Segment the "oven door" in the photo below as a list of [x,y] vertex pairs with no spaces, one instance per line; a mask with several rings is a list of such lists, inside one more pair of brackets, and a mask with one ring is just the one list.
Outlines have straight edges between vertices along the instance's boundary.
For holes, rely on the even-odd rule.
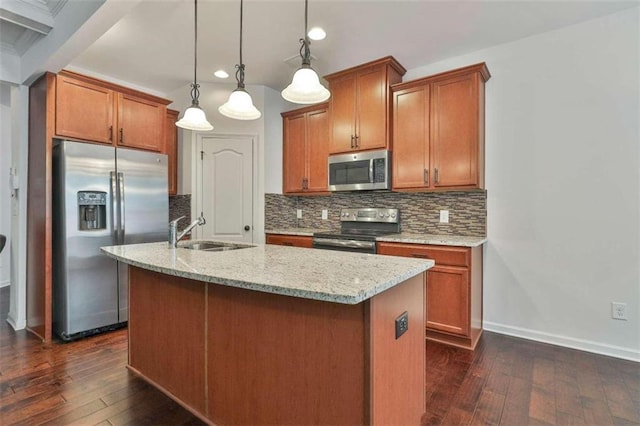
[[374,254],[376,253],[376,245],[375,241],[366,241],[324,238],[313,237],[313,248],[330,250],[354,252]]

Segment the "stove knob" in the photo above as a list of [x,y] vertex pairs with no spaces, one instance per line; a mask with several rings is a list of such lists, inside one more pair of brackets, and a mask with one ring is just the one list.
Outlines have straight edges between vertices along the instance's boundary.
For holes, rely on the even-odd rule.
[[387,212],[385,215],[386,218],[389,218],[390,216],[389,212],[388,214]]
[[383,218],[384,217],[384,213],[380,212],[379,215],[380,218]]
[[396,213],[394,212],[391,213],[391,218],[395,218],[394,219],[396,218]]
[[350,213],[346,212],[348,213],[345,213],[345,215],[347,218],[350,217]]

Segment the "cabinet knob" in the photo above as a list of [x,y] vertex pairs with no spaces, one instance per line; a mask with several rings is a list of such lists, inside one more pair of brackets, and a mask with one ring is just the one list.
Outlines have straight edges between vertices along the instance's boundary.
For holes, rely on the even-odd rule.
[[123,128],[120,128],[119,131],[119,143],[122,144],[123,144]]
[[437,184],[439,179],[438,168],[435,168],[434,171],[434,183]]
[[245,225],[244,228],[245,231],[249,231],[251,229],[249,225]]
[[424,182],[427,186],[429,183],[429,171],[428,169],[424,169]]

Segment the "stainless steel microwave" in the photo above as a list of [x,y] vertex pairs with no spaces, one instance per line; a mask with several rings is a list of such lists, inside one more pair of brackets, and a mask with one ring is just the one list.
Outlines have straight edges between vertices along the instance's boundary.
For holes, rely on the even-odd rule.
[[328,157],[328,186],[330,191],[386,190],[390,188],[390,167],[391,155],[390,151],[383,150],[334,155]]

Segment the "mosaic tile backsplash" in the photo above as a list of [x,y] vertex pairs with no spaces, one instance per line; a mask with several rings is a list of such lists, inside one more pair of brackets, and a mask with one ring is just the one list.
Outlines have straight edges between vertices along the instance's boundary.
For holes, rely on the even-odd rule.
[[186,194],[182,195],[169,196],[169,221],[176,219],[182,216],[187,216],[178,223],[178,231],[182,231],[184,229],[190,224],[191,220],[191,194]]
[[[338,193],[328,196],[317,196],[303,197],[278,194],[265,194],[265,229],[308,228],[336,230],[340,228],[339,214],[341,208],[361,208],[365,207],[396,208],[400,210],[402,232],[426,234],[486,237],[486,191],[415,193],[404,193],[371,191],[371,192]],[[439,210],[449,210],[449,223],[439,223]],[[328,209],[328,220],[321,220],[322,209]],[[296,209],[303,209],[303,219],[296,219]]]

